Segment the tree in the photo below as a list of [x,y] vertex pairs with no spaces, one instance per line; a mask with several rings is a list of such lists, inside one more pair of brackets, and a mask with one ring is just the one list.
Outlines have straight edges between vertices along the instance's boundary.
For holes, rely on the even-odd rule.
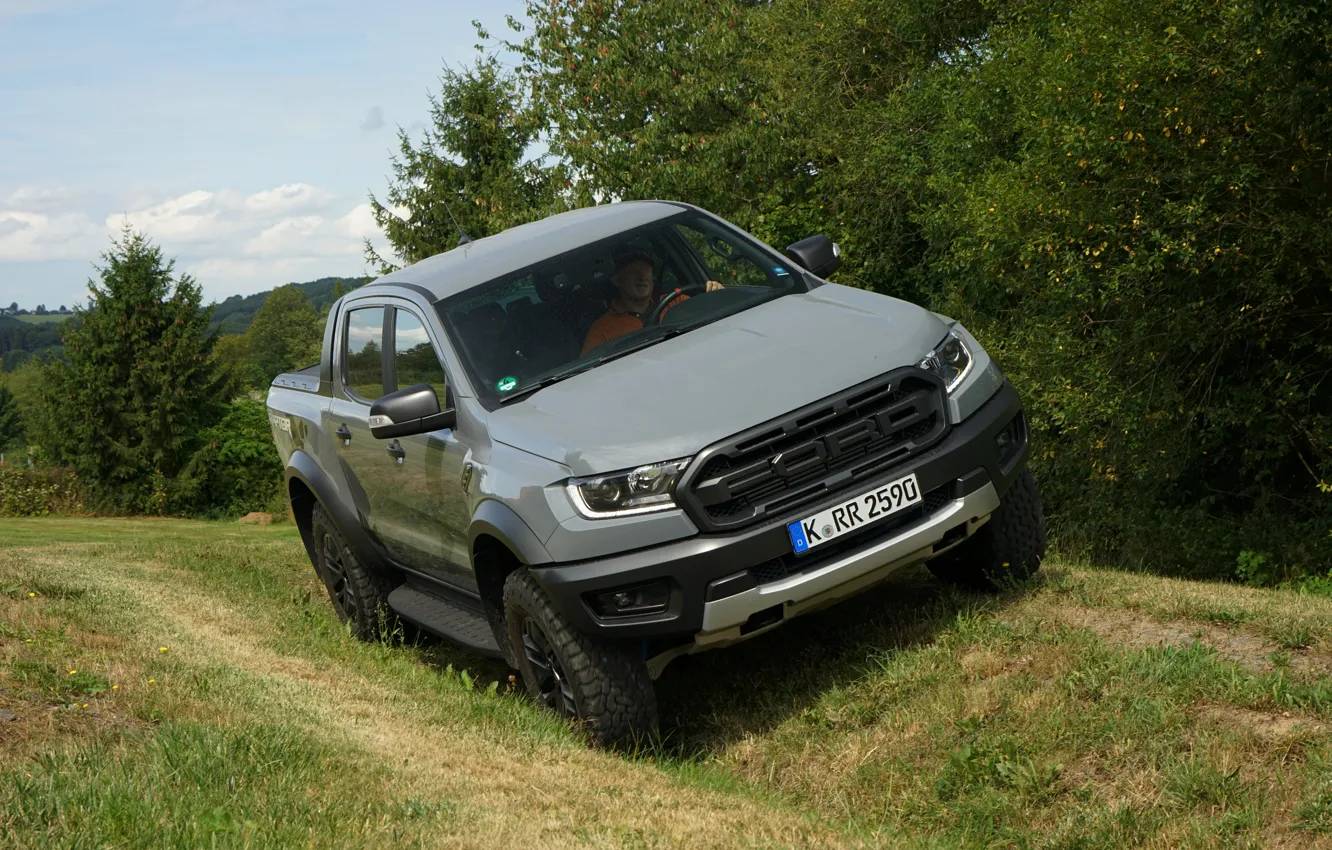
[[184,467],[199,442],[199,434],[219,419],[224,401],[221,380],[210,356],[212,341],[205,333],[211,310],[202,306],[200,288],[189,275],[174,276],[174,266],[147,237],[127,227],[104,255],[98,282],[88,281],[90,299],[79,327],[65,331],[65,360],[48,366],[43,394],[47,406],[41,441],[54,461],[74,467],[84,482],[120,510],[144,510],[159,507],[162,487]]
[[217,515],[236,515],[269,508],[280,491],[282,480],[282,461],[274,446],[265,402],[241,396],[230,403],[221,421],[202,433],[202,444],[180,476],[173,501],[177,510],[192,514]]
[[250,335],[246,333],[221,335],[216,340],[212,355],[219,371],[226,381],[230,394],[263,386],[263,374],[254,360]]
[[[10,370],[0,374],[0,386],[12,396],[15,409],[19,413],[23,439],[19,441],[35,449],[29,436],[40,434],[43,428],[43,411],[42,388],[45,384],[45,364],[39,359],[20,351],[6,353],[6,361],[13,354],[22,354],[25,358],[13,364]],[[10,444],[9,449],[13,449],[14,445]]]
[[[420,143],[414,143],[405,131],[399,130],[399,154],[392,159],[393,178],[383,202],[371,194],[370,201],[375,221],[386,235],[398,262],[409,264],[455,247],[460,239],[449,213],[472,238],[480,238],[569,207],[559,190],[564,184],[562,172],[526,158],[528,149],[538,138],[541,123],[524,101],[519,81],[490,58],[462,71],[445,70],[439,95],[430,97],[431,124]],[[395,267],[393,260],[382,256],[366,241],[366,260],[384,273]]]
[[19,309],[19,305],[15,302],[11,302],[11,305],[9,305],[8,310],[11,313],[17,313]]
[[35,310],[35,314],[41,316],[47,314],[47,310],[44,304],[38,304]]
[[263,302],[246,334],[253,362],[257,368],[261,384],[265,385],[282,372],[311,365],[319,360],[324,326],[320,316],[300,289],[291,284],[274,289]]
[[352,290],[345,285],[344,279],[339,278],[335,283],[329,302],[322,312],[324,320],[326,320],[332,309],[339,299],[340,299]]
[[17,401],[8,388],[0,386],[0,454],[21,443],[24,435],[24,426]]
[[818,231],[831,216],[823,211],[819,177],[828,166],[811,157],[805,116],[782,109],[779,91],[787,84],[780,73],[767,67],[762,40],[771,27],[774,4],[737,0],[663,0],[651,3],[564,3],[559,0],[530,0],[526,6],[533,28],[525,40],[503,44],[522,58],[522,73],[532,81],[535,109],[550,126],[550,150],[564,159],[579,188],[601,200],[659,198],[688,201],[723,215],[780,246]]

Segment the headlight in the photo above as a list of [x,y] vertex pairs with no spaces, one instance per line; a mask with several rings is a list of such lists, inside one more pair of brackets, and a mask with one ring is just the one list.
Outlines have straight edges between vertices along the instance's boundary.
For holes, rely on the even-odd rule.
[[947,392],[952,393],[968,375],[973,365],[973,359],[960,334],[954,329],[918,364],[920,368],[933,372],[944,380]]
[[571,478],[567,484],[567,491],[578,512],[586,518],[596,519],[645,513],[673,508],[675,504],[671,491],[677,478],[689,463],[690,458],[644,465],[634,469],[586,478]]

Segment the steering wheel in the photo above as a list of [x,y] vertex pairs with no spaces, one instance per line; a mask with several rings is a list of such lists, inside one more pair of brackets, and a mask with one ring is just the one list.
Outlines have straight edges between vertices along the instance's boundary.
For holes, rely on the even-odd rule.
[[659,324],[663,314],[669,305],[682,295],[690,295],[706,293],[706,284],[689,284],[684,286],[675,288],[663,295],[649,310],[644,320],[644,326]]

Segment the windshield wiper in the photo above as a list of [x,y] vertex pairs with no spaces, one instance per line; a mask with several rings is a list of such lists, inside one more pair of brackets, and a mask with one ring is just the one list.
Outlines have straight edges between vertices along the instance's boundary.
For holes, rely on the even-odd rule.
[[585,368],[545,377],[534,383],[505,395],[499,401],[501,406],[528,396],[544,388],[584,371],[590,366]]
[[598,358],[598,364],[603,364],[625,356],[669,339],[676,337],[694,328],[674,328],[664,333],[639,340],[633,344],[616,350]]

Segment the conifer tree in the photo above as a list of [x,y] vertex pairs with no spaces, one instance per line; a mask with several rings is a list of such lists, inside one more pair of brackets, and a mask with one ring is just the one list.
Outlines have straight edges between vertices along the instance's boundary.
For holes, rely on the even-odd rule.
[[164,259],[161,249],[127,226],[103,258],[97,282],[90,280],[88,305],[79,311],[81,326],[67,330],[64,337],[65,360],[49,365],[44,386],[47,422],[41,439],[52,460],[74,467],[85,482],[121,509],[143,510],[152,494],[184,467],[198,443],[200,432],[219,421],[225,403],[222,382],[211,356],[212,338],[205,334],[212,310],[201,305],[201,289],[189,275],[174,275],[174,260]]

